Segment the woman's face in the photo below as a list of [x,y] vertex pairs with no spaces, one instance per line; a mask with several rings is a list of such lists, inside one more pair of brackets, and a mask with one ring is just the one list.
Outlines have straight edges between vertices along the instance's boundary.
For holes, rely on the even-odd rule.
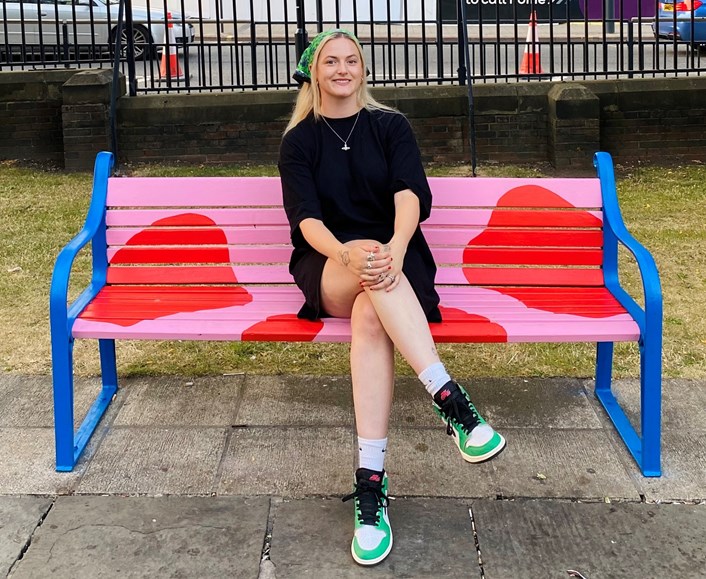
[[329,40],[322,48],[316,65],[316,78],[321,94],[322,100],[331,99],[347,99],[355,96],[363,80],[363,68],[358,48],[354,41],[345,37],[340,37]]

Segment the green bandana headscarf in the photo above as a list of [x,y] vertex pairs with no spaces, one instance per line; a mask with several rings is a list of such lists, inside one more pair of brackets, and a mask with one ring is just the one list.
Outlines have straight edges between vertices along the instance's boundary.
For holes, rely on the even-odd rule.
[[311,80],[311,64],[315,53],[322,41],[326,38],[338,34],[343,35],[354,41],[362,55],[362,49],[358,40],[352,33],[346,30],[337,28],[319,33],[304,51],[299,61],[293,77],[300,85],[305,82],[310,84]]

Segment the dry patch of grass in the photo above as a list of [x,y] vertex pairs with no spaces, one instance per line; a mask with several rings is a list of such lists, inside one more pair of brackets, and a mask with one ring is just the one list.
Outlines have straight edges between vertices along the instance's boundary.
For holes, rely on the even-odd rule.
[[[0,342],[1,371],[30,374],[48,373],[51,367],[48,319],[48,292],[53,263],[60,248],[81,228],[90,199],[91,176],[87,174],[66,174],[0,163],[0,239],[3,248],[0,261],[0,320],[3,338]],[[703,249],[706,234],[702,225],[706,216],[706,166],[618,168],[618,189],[625,220],[631,232],[651,250],[661,271],[665,303],[665,375],[671,377],[706,378],[706,322],[701,310],[706,297],[706,253]],[[334,375],[348,373],[347,344],[221,343],[201,342],[118,342],[119,369],[122,375],[171,374],[190,376],[238,372],[269,374],[281,373]],[[591,344],[524,344],[520,345],[440,345],[442,357],[457,376],[592,376],[594,348]],[[150,167],[123,167],[123,173],[146,175],[276,175],[275,167]],[[78,373],[93,374],[99,372],[96,343],[78,341],[75,352]],[[549,168],[488,166],[479,167],[478,174],[490,176],[536,176],[553,174]],[[637,372],[637,346],[623,343],[616,348],[616,374],[634,376]],[[75,288],[80,289],[88,282],[90,261],[88,252],[83,252],[74,269]],[[627,256],[622,255],[625,285],[639,296],[638,275]],[[469,167],[432,167],[430,175],[469,175]],[[411,374],[409,367],[398,358],[398,373]]]

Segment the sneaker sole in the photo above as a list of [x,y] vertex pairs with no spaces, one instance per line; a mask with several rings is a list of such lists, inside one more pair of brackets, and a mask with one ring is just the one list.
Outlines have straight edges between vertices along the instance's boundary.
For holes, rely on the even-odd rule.
[[469,456],[462,451],[458,443],[457,437],[454,432],[453,437],[457,447],[463,459],[467,462],[475,464],[481,463],[490,460],[502,452],[506,446],[506,440],[501,434],[497,433],[501,441],[499,445],[484,454],[476,456]]
[[391,551],[393,544],[393,536],[390,532],[390,542],[388,547],[385,552],[375,559],[361,559],[356,555],[354,547],[351,542],[351,553],[353,558],[359,565],[364,566],[372,566],[378,564],[384,560],[388,556]]

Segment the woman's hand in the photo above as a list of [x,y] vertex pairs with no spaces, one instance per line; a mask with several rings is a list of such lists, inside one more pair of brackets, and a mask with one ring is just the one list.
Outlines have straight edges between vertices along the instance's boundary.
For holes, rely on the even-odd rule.
[[403,263],[407,247],[393,239],[390,242],[381,246],[375,256],[386,256],[388,260],[387,268],[380,272],[374,280],[365,283],[363,287],[368,287],[372,290],[379,290],[392,291],[399,283]]
[[347,248],[339,254],[341,262],[344,265],[359,278],[361,287],[372,287],[380,283],[385,277],[392,267],[392,259],[388,251],[384,251],[380,245],[364,244]]
[[390,263],[391,267],[387,274],[387,279],[382,280],[383,288],[384,290],[389,292],[396,288],[400,281],[400,277],[402,274],[402,266],[404,263],[404,257],[407,252],[407,245],[397,242],[393,239],[381,247],[390,254]]

